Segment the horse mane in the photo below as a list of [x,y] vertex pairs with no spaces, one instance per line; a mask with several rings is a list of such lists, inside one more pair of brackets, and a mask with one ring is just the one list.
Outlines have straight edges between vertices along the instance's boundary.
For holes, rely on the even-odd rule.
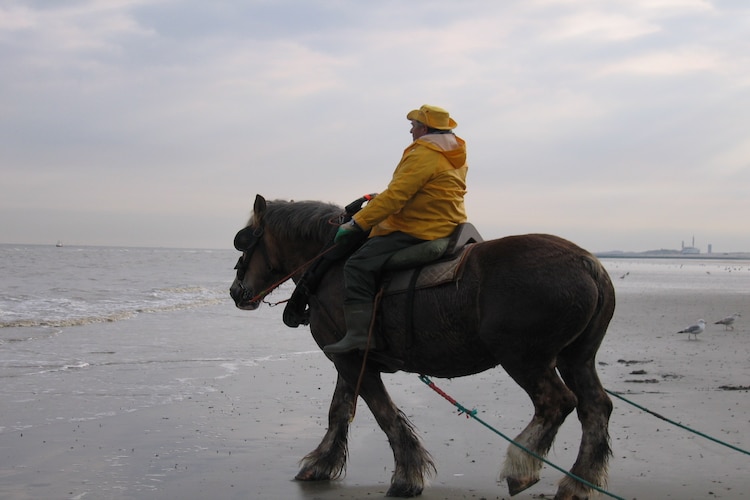
[[[316,201],[303,201],[269,200],[262,218],[265,225],[273,227],[276,234],[280,237],[292,240],[313,240],[325,243],[330,242],[332,233],[337,226],[336,218],[344,212],[343,208],[331,203]],[[255,221],[255,213],[250,219],[248,226]]]

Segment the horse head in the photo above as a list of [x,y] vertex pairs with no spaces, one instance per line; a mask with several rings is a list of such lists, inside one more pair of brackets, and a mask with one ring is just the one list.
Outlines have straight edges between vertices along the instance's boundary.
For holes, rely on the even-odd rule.
[[260,195],[256,195],[253,213],[246,227],[239,231],[235,236],[234,247],[242,253],[235,267],[237,274],[230,288],[230,294],[238,308],[245,310],[254,310],[259,306],[263,298],[273,289],[268,287],[283,274],[274,258],[279,253],[274,250],[273,237],[266,229],[264,218],[267,208],[266,200]]
[[274,200],[266,202],[263,196],[257,195],[254,203],[253,214],[245,227],[235,235],[234,247],[242,253],[235,267],[237,274],[230,288],[230,294],[238,308],[246,310],[255,310],[265,296],[288,278],[297,279],[309,264],[333,238],[343,212],[342,208],[332,204],[310,201],[294,201]]

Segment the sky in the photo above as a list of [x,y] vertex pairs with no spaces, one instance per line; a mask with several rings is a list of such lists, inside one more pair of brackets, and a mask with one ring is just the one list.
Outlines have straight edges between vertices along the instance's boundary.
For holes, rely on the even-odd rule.
[[0,243],[133,246],[231,249],[234,234],[246,224],[256,193],[269,199],[319,200],[344,205],[364,194],[383,190],[411,137],[405,113],[426,103],[447,108],[459,125],[454,131],[467,142],[469,170],[466,202],[469,218],[486,238],[534,232],[556,233],[592,251],[679,249],[683,243],[718,252],[750,251],[750,3],[745,0],[415,0],[405,1],[307,0],[0,0]]

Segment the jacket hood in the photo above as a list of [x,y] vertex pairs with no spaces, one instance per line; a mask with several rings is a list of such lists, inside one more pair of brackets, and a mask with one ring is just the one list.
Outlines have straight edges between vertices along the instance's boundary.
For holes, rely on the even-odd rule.
[[466,163],[466,145],[464,140],[450,132],[449,134],[428,134],[418,139],[414,144],[419,144],[438,152],[442,153],[454,168],[462,168]]

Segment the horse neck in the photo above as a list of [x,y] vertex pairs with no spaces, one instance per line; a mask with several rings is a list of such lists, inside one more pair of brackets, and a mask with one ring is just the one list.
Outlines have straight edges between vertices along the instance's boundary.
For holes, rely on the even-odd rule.
[[279,256],[278,261],[283,267],[284,273],[290,273],[308,264],[321,254],[326,244],[322,242],[313,240],[307,238],[290,236],[286,238],[280,237],[274,237],[275,246]]

